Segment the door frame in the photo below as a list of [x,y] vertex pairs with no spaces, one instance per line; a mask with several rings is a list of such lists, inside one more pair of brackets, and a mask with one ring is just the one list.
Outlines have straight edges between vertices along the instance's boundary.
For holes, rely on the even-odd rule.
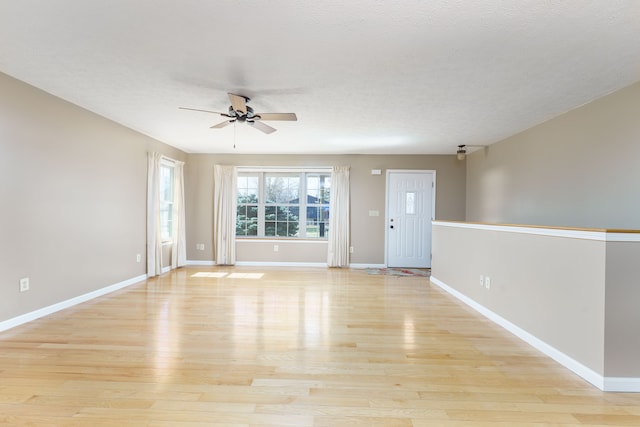
[[[390,175],[394,173],[411,174],[411,173],[420,174],[432,174],[433,178],[432,196],[431,205],[432,209],[431,216],[431,221],[435,220],[436,187],[437,189],[436,180],[436,170],[401,169],[387,169],[386,172],[385,195],[385,218],[384,225],[385,229],[384,234],[385,238],[384,253],[384,266],[388,268],[388,254],[389,228],[389,200],[390,192],[389,188],[390,180]],[[431,257],[432,247],[431,248],[429,256]]]

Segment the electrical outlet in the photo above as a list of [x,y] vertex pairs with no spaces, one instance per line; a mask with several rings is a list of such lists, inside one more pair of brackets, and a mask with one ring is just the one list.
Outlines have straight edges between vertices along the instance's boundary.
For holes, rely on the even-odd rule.
[[489,276],[486,276],[485,279],[485,287],[486,289],[490,289],[491,285],[491,280]]
[[482,275],[480,275],[480,286],[483,287],[484,287],[484,276]]
[[204,243],[197,243],[196,246],[196,250],[204,250],[205,248],[205,247]]
[[20,287],[19,286],[20,292],[24,292],[29,290],[30,288],[30,281],[28,277],[27,277],[20,279],[19,283]]
[[278,245],[274,245],[273,250],[275,251],[273,252],[277,252],[279,251],[279,247]]
[[136,262],[139,263],[141,262],[141,254],[137,254],[136,257]]
[[354,247],[352,246],[350,246],[349,251],[350,253],[354,253]]

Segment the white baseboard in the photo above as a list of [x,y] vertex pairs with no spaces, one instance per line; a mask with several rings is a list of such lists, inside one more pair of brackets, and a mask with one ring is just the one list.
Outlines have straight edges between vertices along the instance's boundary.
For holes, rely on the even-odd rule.
[[235,266],[247,266],[270,267],[327,267],[327,264],[322,262],[318,263],[294,262],[259,262],[243,261],[239,261],[241,262],[236,262]]
[[604,377],[604,384],[603,391],[612,392],[640,392],[640,378],[609,377]]
[[57,303],[19,316],[0,322],[0,332],[10,329],[56,312],[107,294],[147,279],[146,274],[144,274],[97,290]]
[[353,263],[349,265],[349,268],[356,269],[379,268],[386,268],[386,264],[361,264],[359,263],[355,264]]
[[[262,262],[240,261],[234,265],[241,266],[258,266],[281,267],[327,267],[326,263],[286,262]],[[348,268],[356,269],[377,268],[386,268],[385,264],[350,264]],[[187,260],[186,264],[192,266],[214,266],[216,265],[214,261],[191,260]]]
[[194,266],[214,266],[215,262],[211,260],[187,260],[186,263],[187,266],[193,265]]
[[626,392],[640,392],[640,378],[608,378],[601,375],[555,348],[500,316],[453,288],[447,285],[432,275],[430,278],[431,282],[444,290],[492,321],[510,332],[584,379],[601,390],[605,391]]
[[[264,262],[242,261],[237,261],[235,265],[238,266],[252,266],[279,267],[325,267],[328,265],[325,263],[314,263],[292,262]],[[188,260],[186,265],[197,266],[216,266],[217,264],[213,261],[192,260]]]

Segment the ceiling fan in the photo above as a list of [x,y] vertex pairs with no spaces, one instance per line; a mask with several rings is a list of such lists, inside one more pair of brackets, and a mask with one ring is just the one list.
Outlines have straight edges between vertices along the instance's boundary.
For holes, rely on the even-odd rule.
[[225,113],[193,108],[181,107],[177,107],[180,109],[218,114],[228,119],[210,127],[213,129],[223,128],[235,122],[245,122],[257,129],[267,134],[274,133],[276,129],[262,122],[265,121],[297,121],[297,117],[295,113],[255,113],[253,109],[246,104],[251,100],[246,96],[228,93],[231,104],[228,108],[228,112]]

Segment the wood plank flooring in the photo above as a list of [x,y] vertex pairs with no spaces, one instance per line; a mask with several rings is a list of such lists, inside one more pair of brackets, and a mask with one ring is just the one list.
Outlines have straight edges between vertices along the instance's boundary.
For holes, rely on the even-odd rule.
[[425,278],[366,275],[366,271],[322,268],[188,267],[141,283],[0,334],[0,425],[71,426],[308,426],[320,427],[399,426],[640,426],[640,394],[604,393],[430,284]]

